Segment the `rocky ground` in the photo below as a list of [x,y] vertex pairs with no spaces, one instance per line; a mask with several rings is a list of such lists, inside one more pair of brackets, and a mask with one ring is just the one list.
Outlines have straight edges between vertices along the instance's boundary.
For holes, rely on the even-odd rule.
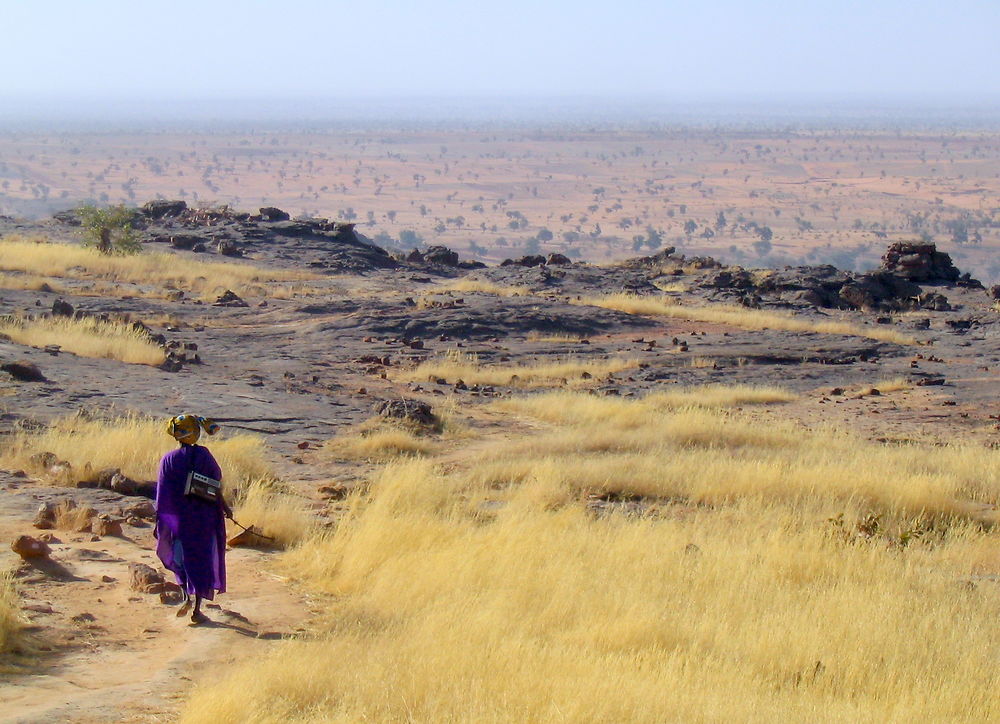
[[[253,214],[188,209],[180,202],[152,202],[138,219],[146,246],[196,258],[247,258],[257,264],[311,269],[322,273],[307,298],[230,298],[231,305],[215,306],[188,299],[77,296],[38,291],[0,290],[0,314],[118,314],[143,323],[176,353],[163,368],[86,358],[55,350],[31,349],[0,339],[0,363],[36,365],[43,379],[0,373],[0,435],[78,410],[134,410],[162,417],[188,411],[211,415],[226,427],[262,433],[286,482],[324,511],[331,482],[350,484],[360,472],[356,464],[320,460],[315,446],[368,418],[382,401],[409,397],[437,406],[454,399],[465,411],[520,390],[506,386],[477,387],[454,380],[397,382],[399,371],[452,349],[476,353],[484,365],[618,357],[639,359],[637,369],[586,383],[595,394],[631,396],[670,385],[715,383],[780,385],[801,395],[781,412],[808,425],[833,422],[887,440],[972,438],[1000,443],[1000,318],[996,298],[1000,295],[963,276],[940,251],[921,244],[889,248],[883,268],[861,275],[823,266],[765,271],[723,267],[710,259],[686,259],[669,251],[612,267],[593,266],[557,257],[528,257],[490,268],[465,263],[441,247],[403,256],[377,248],[347,225],[316,219],[293,220],[276,208]],[[303,625],[309,603],[267,571],[270,553],[240,548],[231,555],[233,590],[210,615],[214,622],[207,630],[189,629],[171,616],[169,590],[150,593],[132,581],[131,563],[156,565],[148,519],[129,507],[142,499],[108,490],[55,488],[44,478],[6,470],[0,474],[0,540],[50,535],[48,559],[22,564],[12,551],[0,555],[0,566],[20,566],[25,613],[47,649],[0,685],[0,721],[151,719],[154,712],[172,711],[191,681],[225,661],[257,654]],[[789,313],[814,321],[848,321],[867,329],[897,329],[915,338],[917,345],[902,345],[856,336],[746,329],[719,324],[633,315],[579,303],[585,298],[624,292],[640,295],[668,295],[683,304],[723,303]],[[122,531],[37,531],[31,524],[39,505],[69,497],[123,523]],[[75,216],[64,213],[45,223],[0,219],[0,231],[73,237]],[[448,289],[458,280],[518,289],[519,296]],[[882,393],[880,381],[906,379],[913,388]]]

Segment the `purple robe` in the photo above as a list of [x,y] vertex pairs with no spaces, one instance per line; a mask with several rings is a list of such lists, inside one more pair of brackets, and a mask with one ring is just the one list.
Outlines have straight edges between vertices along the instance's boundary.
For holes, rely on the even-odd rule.
[[208,449],[195,445],[183,445],[165,454],[160,463],[156,492],[156,527],[157,543],[156,552],[165,567],[174,573],[178,584],[189,594],[212,600],[216,591],[226,592],[225,554],[226,546],[226,535],[222,502],[211,502],[183,494],[188,474],[192,470],[216,480],[221,480],[221,470]]

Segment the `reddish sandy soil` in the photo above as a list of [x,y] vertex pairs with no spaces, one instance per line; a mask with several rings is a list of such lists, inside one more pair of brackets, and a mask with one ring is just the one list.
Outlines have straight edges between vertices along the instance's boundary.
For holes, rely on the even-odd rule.
[[[657,131],[520,130],[408,132],[387,130],[296,133],[81,134],[53,135],[7,134],[0,136],[0,213],[21,215],[71,206],[82,199],[133,203],[160,195],[199,204],[230,204],[244,209],[273,204],[298,214],[355,219],[366,236],[399,241],[402,232],[415,232],[427,243],[441,243],[491,262],[522,253],[541,232],[540,248],[598,262],[632,255],[636,236],[648,237],[647,226],[687,253],[710,254],[740,263],[833,262],[867,268],[875,265],[885,242],[873,232],[897,238],[927,234],[958,258],[959,266],[986,281],[1000,280],[1000,136],[989,133],[848,132],[844,131],[718,132],[682,129]],[[772,249],[762,259],[750,222],[773,230]],[[948,224],[966,223],[968,244]]]

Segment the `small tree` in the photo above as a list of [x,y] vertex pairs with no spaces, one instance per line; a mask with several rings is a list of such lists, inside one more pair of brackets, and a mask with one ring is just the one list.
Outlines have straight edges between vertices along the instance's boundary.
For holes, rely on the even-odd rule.
[[139,253],[142,249],[138,233],[132,226],[134,211],[121,204],[103,208],[92,205],[83,206],[77,210],[81,223],[85,245],[96,248],[100,253],[110,255],[117,254],[126,255]]

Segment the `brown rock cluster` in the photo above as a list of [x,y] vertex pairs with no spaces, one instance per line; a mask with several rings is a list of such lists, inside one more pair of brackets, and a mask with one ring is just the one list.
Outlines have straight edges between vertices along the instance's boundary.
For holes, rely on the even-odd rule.
[[911,281],[924,282],[955,282],[961,277],[960,272],[954,265],[949,254],[937,251],[935,244],[920,242],[897,242],[890,245],[882,258],[881,270],[901,277]]

